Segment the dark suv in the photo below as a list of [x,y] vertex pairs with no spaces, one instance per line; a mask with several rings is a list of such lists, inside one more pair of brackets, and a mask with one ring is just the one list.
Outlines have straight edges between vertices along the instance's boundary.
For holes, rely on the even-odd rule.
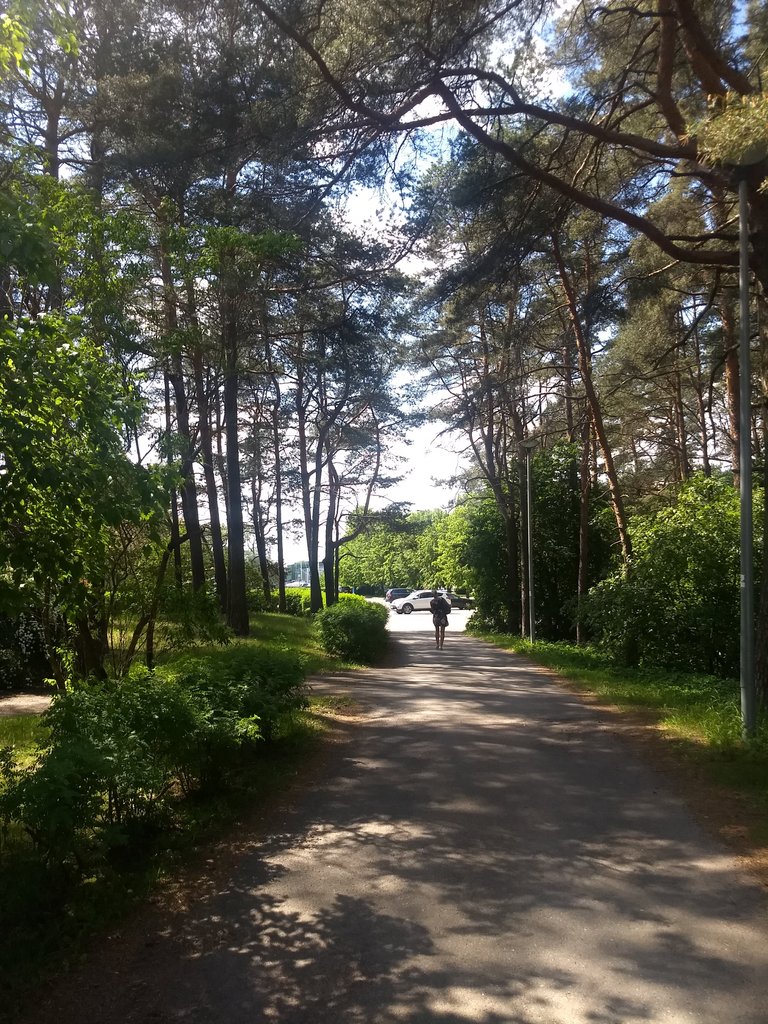
[[472,598],[465,596],[461,596],[451,592],[444,592],[445,595],[451,603],[452,608],[462,609],[474,609],[474,601]]
[[401,597],[406,597],[411,592],[411,588],[404,588],[391,588],[386,592],[385,597],[386,602],[390,603],[394,600]]

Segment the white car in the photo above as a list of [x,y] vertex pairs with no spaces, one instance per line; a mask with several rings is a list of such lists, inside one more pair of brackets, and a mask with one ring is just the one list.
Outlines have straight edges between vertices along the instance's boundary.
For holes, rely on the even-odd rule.
[[430,611],[430,604],[436,593],[440,593],[442,597],[447,597],[444,592],[432,590],[417,590],[410,592],[406,597],[398,598],[391,602],[391,607],[399,614],[409,614],[414,611]]

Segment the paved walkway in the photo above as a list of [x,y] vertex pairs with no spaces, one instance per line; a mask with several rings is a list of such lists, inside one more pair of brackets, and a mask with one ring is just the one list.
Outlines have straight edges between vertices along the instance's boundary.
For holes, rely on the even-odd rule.
[[436,652],[426,632],[399,635],[395,666],[363,674],[353,688],[365,711],[336,752],[338,760],[313,789],[298,793],[266,840],[252,842],[228,872],[180,913],[151,917],[141,937],[118,940],[99,957],[100,976],[71,979],[33,1019],[88,1024],[183,1021],[195,1024],[634,1024],[764,1024],[768,1018],[768,929],[764,894],[738,868],[728,853],[703,833],[657,775],[640,763],[597,713],[519,659],[466,636],[450,635],[444,651]]
[[31,714],[39,714],[46,710],[50,703],[52,697],[47,694],[0,694],[0,717],[7,717]]

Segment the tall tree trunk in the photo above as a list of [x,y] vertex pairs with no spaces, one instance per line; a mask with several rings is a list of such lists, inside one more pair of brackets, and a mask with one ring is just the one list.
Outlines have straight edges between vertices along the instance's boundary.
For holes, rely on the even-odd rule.
[[249,632],[245,562],[244,529],[242,506],[242,490],[239,443],[238,386],[239,388],[237,325],[231,297],[225,294],[223,306],[223,348],[225,359],[224,390],[224,402],[227,484],[228,498],[227,505],[228,525],[227,530],[228,588],[227,616],[229,625],[237,636],[247,636]]
[[527,485],[528,461],[531,457],[518,442],[517,453],[518,481],[521,533],[520,543],[521,565],[521,636],[530,638],[530,609],[529,605],[530,593],[530,580],[531,568],[527,540],[528,532],[531,527],[529,521],[533,511],[529,506]]
[[320,523],[324,459],[323,439],[318,439],[314,461],[314,484],[312,492],[310,525],[311,551],[309,559],[310,595],[310,611],[315,612],[321,610],[323,606],[323,600],[319,566]]
[[193,460],[193,449],[182,361],[180,354],[174,354],[171,358],[170,382],[175,396],[177,432],[180,439],[182,486],[181,491],[182,511],[190,546],[190,561],[193,591],[197,592],[205,586],[204,558]]
[[[60,78],[56,83],[53,93],[43,97],[42,104],[46,117],[43,135],[43,168],[45,173],[55,180],[59,181],[61,165],[59,150],[60,144],[60,121],[62,115],[65,91],[63,83]],[[61,309],[63,302],[63,291],[62,278],[59,268],[59,259],[55,255],[56,270],[48,289],[47,304],[48,311]]]
[[194,476],[194,451],[189,421],[189,414],[181,353],[175,347],[178,328],[177,301],[169,259],[163,247],[160,254],[161,272],[163,287],[166,336],[174,350],[169,359],[169,380],[175,396],[177,432],[180,441],[182,486],[181,492],[183,516],[190,546],[190,560],[193,590],[198,591],[205,586],[205,575],[203,549],[198,510],[196,484]]
[[332,460],[332,454],[328,446],[327,453],[328,489],[329,493],[326,517],[324,555],[323,564],[325,583],[326,606],[330,606],[338,602],[338,593],[335,568],[336,564],[334,538],[339,495],[339,479]]
[[[170,494],[171,530],[171,543],[173,550],[175,583],[178,590],[181,590],[183,585],[182,560],[179,540],[180,534],[180,527],[178,509],[178,498],[177,489],[173,487]],[[167,461],[170,466],[173,462],[173,456],[171,451],[170,442],[172,424],[169,375],[166,368],[164,375],[166,433],[168,441],[168,448]]]
[[258,424],[254,424],[254,451],[251,475],[252,518],[263,593],[268,607],[271,602],[271,585],[267,552],[266,533],[262,503],[262,494],[264,479],[262,467],[260,441],[258,435]]
[[198,429],[209,513],[211,545],[217,596],[222,613],[226,615],[227,603],[227,575],[219,507],[219,496],[214,467],[213,442],[210,421],[210,405],[208,391],[205,385],[205,377],[202,350],[196,345],[192,357],[195,386],[195,393],[198,412]]
[[281,396],[279,384],[274,376],[273,383],[276,393],[276,397],[272,412],[272,426],[274,450],[275,496],[275,517],[277,540],[278,585],[278,610],[284,614],[286,610],[286,586],[283,535],[282,484],[280,414],[280,402]]
[[720,306],[724,348],[726,403],[729,428],[729,436],[734,487],[739,489],[740,473],[740,421],[739,416],[740,388],[738,338],[735,317],[736,292],[732,286],[723,287],[722,301]]
[[580,372],[590,410],[594,430],[602,452],[612,505],[623,556],[625,562],[630,561],[632,549],[623,500],[612,453],[605,430],[599,400],[593,384],[591,368],[591,354],[582,326],[575,295],[572,284],[564,263],[557,235],[552,234],[553,251],[566,298],[577,348]]
[[706,405],[704,395],[704,375],[702,361],[701,343],[699,334],[696,307],[694,303],[694,332],[693,336],[694,344],[695,367],[691,374],[696,397],[696,411],[701,443],[701,455],[703,471],[706,477],[711,477],[711,466],[709,454],[709,435],[706,417]]
[[311,483],[307,426],[307,413],[303,359],[303,339],[300,338],[297,359],[297,386],[296,399],[302,509],[303,509],[308,558],[308,571],[310,583],[310,606],[312,613],[320,610],[323,604],[319,576],[318,558],[319,536],[319,510],[320,490],[322,483],[322,466],[321,443],[319,439],[315,462],[314,481]]
[[506,627],[510,633],[518,633],[523,636],[522,604],[520,600],[519,575],[519,548],[518,544],[519,522],[514,510],[508,506],[506,516],[504,520],[505,527],[507,568],[510,584],[508,592],[509,596],[506,611],[507,618]]
[[43,166],[46,174],[58,181],[60,176],[61,163],[59,151],[60,141],[60,124],[63,107],[65,90],[61,78],[56,85],[53,93],[42,98],[42,104],[45,114],[45,123],[43,131]]
[[761,415],[763,436],[763,481],[764,497],[763,502],[761,580],[755,636],[755,684],[758,703],[763,713],[768,712],[768,300],[758,287],[757,303],[760,350]]
[[573,358],[571,338],[566,336],[563,342],[562,351],[563,365],[564,399],[568,442],[573,443],[576,439],[574,411],[573,380]]
[[688,443],[683,400],[681,375],[678,368],[676,368],[673,377],[674,398],[673,402],[676,443],[679,478],[681,482],[690,478],[692,472],[688,450]]

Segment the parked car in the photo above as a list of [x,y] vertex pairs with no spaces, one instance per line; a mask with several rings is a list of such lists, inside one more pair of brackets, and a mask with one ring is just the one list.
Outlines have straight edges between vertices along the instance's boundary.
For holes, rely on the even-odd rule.
[[458,595],[452,592],[447,591],[442,592],[448,599],[453,607],[461,610],[468,609],[473,609],[475,606],[474,600],[470,597],[466,596]]
[[432,590],[414,590],[407,594],[407,596],[395,599],[391,603],[391,607],[399,614],[409,614],[414,611],[430,611],[430,602],[438,591]]
[[410,588],[391,588],[386,591],[385,599],[389,604],[398,598],[405,597],[410,593]]

